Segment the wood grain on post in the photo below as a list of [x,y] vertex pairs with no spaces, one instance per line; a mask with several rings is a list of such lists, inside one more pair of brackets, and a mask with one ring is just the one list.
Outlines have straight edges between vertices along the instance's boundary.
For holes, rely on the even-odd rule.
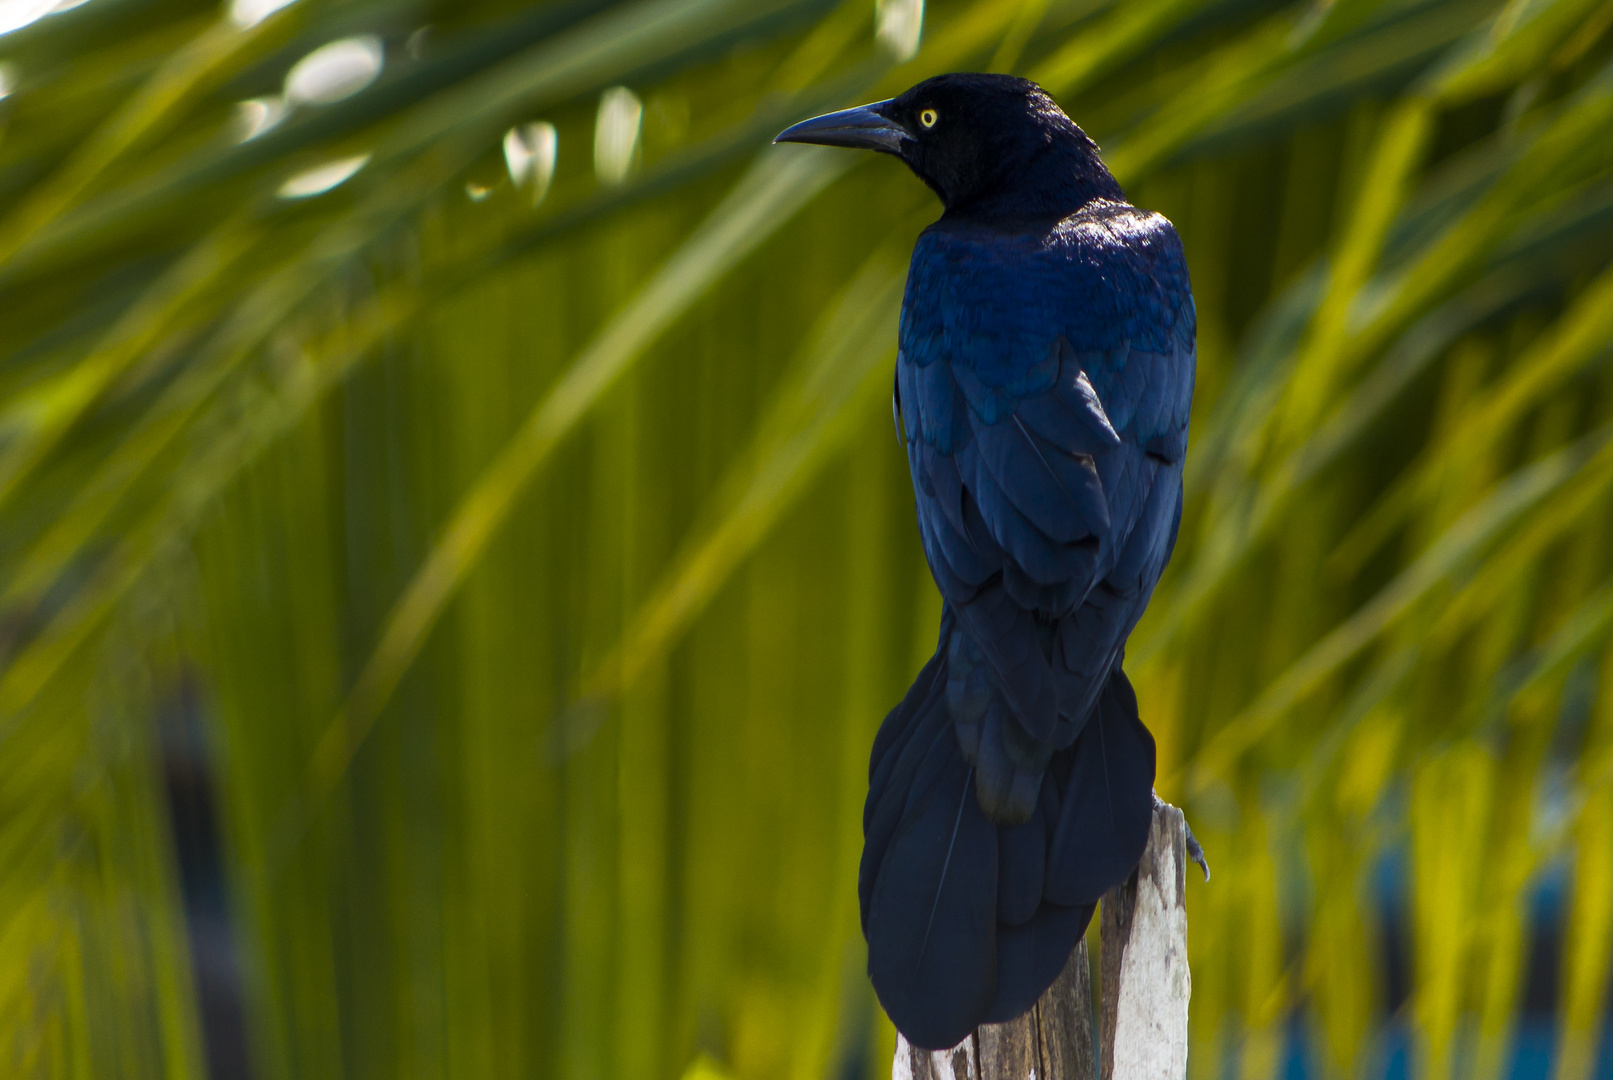
[[1078,943],[1055,982],[1027,1013],[1007,1023],[983,1025],[954,1049],[932,1052],[914,1048],[898,1033],[892,1080],[1098,1080],[1101,1055],[1101,1080],[1184,1080],[1186,1060],[1187,1006],[1190,983],[1186,961],[1185,878],[1185,822],[1179,809],[1158,803],[1144,857],[1132,878],[1103,897],[1100,927],[1102,950],[1102,1053],[1094,1053],[1089,958],[1085,942]]
[[1186,825],[1180,809],[1156,802],[1149,840],[1142,860],[1130,879],[1105,895],[1101,904],[1101,958],[1102,1014],[1100,1045],[1101,1080],[1182,1080],[1186,1076],[1188,1011],[1191,983],[1186,947],[1185,881]]

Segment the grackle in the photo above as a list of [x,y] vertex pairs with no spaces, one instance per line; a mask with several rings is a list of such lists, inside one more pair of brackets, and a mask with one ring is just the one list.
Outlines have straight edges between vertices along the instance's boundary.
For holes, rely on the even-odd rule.
[[907,452],[923,548],[944,603],[937,651],[877,733],[872,753],[858,891],[871,980],[888,1015],[913,1045],[936,1050],[956,1045],[981,1023],[1005,1021],[1026,1011],[1058,976],[1105,890],[1125,880],[1144,852],[1154,801],[1155,748],[1121,664],[1126,639],[1142,613],[1177,538],[1195,363],[1195,312],[1182,245],[1165,217],[1130,206],[1087,135],[1033,82],[1001,75],[951,74],[927,80],[896,98],[805,120],[774,140],[868,149],[897,156],[940,197],[945,212],[915,243],[901,312],[894,403]]

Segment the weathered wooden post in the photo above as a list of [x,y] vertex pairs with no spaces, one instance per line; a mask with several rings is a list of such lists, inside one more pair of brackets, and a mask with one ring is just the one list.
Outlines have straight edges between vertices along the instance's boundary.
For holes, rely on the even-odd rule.
[[1186,825],[1180,809],[1157,802],[1148,843],[1138,869],[1126,883],[1104,895],[1100,907],[1102,1021],[1095,1053],[1088,955],[1085,942],[1079,943],[1056,981],[1027,1014],[1005,1024],[983,1025],[951,1051],[917,1051],[898,1035],[892,1080],[1184,1080],[1186,1073],[1188,1004],[1191,982],[1187,961],[1185,901]]
[[1102,1006],[1100,1080],[1182,1080],[1186,1076],[1188,1011],[1191,983],[1186,947],[1185,891],[1187,851],[1185,818],[1179,808],[1156,802],[1149,841],[1142,860],[1128,882],[1104,895],[1100,911]]

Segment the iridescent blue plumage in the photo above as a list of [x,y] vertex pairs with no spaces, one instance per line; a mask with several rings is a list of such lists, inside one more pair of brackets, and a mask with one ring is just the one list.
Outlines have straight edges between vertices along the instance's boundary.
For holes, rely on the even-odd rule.
[[1034,84],[999,76],[945,76],[852,115],[857,124],[808,121],[825,143],[869,146],[899,155],[937,191],[948,209],[915,246],[901,318],[895,388],[925,554],[945,602],[938,652],[880,730],[872,756],[859,889],[872,979],[887,1012],[916,1046],[951,1046],[981,1022],[1008,1019],[1029,1007],[1058,974],[1103,891],[1124,880],[1142,852],[1151,818],[1154,748],[1121,665],[1124,647],[1175,544],[1195,366],[1195,318],[1183,249],[1168,220],[1129,205],[1083,133]]

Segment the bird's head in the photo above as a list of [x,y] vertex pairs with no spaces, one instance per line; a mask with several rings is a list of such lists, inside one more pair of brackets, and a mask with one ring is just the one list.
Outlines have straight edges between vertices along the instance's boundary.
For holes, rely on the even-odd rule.
[[783,131],[774,140],[868,149],[897,156],[938,195],[948,210],[966,209],[1011,214],[1068,213],[1094,197],[1121,199],[1120,189],[1099,158],[1096,146],[1041,88],[1029,80],[996,74],[948,74],[926,80],[894,98],[808,119]]

